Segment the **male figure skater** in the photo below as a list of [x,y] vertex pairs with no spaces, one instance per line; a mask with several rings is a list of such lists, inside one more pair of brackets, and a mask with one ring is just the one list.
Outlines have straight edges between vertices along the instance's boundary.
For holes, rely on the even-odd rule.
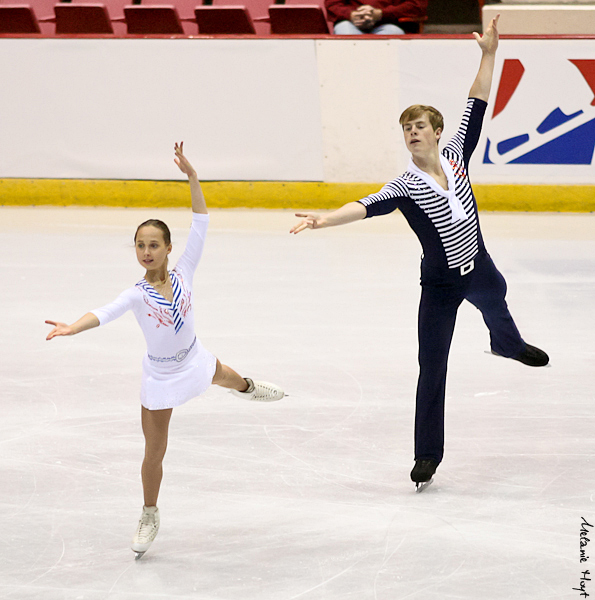
[[479,309],[490,332],[491,348],[494,354],[517,360],[529,366],[545,366],[550,361],[546,353],[522,340],[505,302],[506,283],[486,251],[480,229],[476,202],[468,176],[469,159],[478,141],[490,91],[498,40],[497,16],[482,35],[474,34],[482,52],[479,70],[470,91],[466,109],[458,131],[440,153],[439,143],[443,128],[443,117],[433,106],[415,105],[407,108],[400,117],[406,145],[411,154],[408,169],[402,176],[388,183],[378,192],[323,216],[313,213],[297,213],[303,220],[290,231],[296,234],[303,230],[334,226],[389,213],[399,208],[422,243],[421,285],[422,289],[418,321],[419,359],[420,370],[417,388],[415,426],[415,465],[410,475],[419,492],[432,482],[432,478],[443,457],[444,445],[444,413],[447,361],[458,308],[465,298]]

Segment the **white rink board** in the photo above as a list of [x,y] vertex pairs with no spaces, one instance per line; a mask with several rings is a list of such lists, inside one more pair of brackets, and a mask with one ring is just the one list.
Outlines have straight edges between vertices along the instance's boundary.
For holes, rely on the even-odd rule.
[[314,43],[310,40],[266,40],[60,39],[4,39],[0,41],[0,114],[9,116],[0,127],[0,177],[128,179],[172,179],[181,177],[171,158],[174,141],[185,140],[188,154],[193,157],[202,179],[219,180],[322,180],[322,149]]
[[[170,158],[173,141],[184,139],[203,180],[385,182],[404,171],[408,158],[398,120],[401,111],[412,103],[432,104],[441,110],[446,118],[445,141],[456,131],[481,56],[475,41],[471,36],[467,39],[427,39],[319,40],[113,39],[0,39],[0,114],[6,116],[0,129],[0,178],[181,179]],[[482,135],[471,164],[473,183],[566,185],[595,183],[593,160],[595,133],[594,76],[583,75],[572,61],[584,61],[586,73],[595,72],[595,39],[501,39],[491,96]],[[522,64],[523,75],[504,109],[492,119],[505,64]],[[559,146],[554,163],[507,164],[550,143]],[[570,164],[568,157],[580,144],[583,164]],[[564,122],[549,123],[551,115],[563,115]],[[488,138],[490,142],[489,163],[484,162]],[[509,150],[521,135],[529,139]]]

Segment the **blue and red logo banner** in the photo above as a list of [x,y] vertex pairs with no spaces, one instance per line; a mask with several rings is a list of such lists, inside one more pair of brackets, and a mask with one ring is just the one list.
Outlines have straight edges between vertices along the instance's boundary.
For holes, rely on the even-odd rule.
[[595,146],[595,58],[559,58],[536,69],[534,60],[528,66],[522,58],[506,58],[503,63],[491,120],[484,123],[487,138],[483,155],[483,164],[566,165],[592,165]]

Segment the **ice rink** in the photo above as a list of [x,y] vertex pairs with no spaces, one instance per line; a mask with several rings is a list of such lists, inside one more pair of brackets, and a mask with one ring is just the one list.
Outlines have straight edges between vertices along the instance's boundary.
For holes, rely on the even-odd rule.
[[247,403],[216,387],[174,411],[160,502],[161,528],[155,543],[139,562],[129,548],[142,506],[140,471],[143,449],[138,398],[144,341],[133,315],[74,337],[45,341],[48,319],[70,322],[111,300],[145,274],[136,261],[132,239],[137,224],[154,215],[170,224],[174,238],[173,263],[184,247],[190,210],[0,208],[2,292],[0,463],[0,598],[17,600],[456,600],[562,600],[595,596],[595,529],[584,524],[595,524],[595,214],[480,214],[488,250],[509,282],[508,304],[525,340],[549,352],[551,367],[538,369],[489,355],[489,336],[478,311],[468,304],[461,306],[450,358],[446,413],[446,453],[432,486],[419,495],[408,477],[413,463],[413,420],[417,365],[416,315],[419,296],[419,243],[399,213],[338,228],[288,235],[295,220],[290,211],[213,211],[207,244],[194,286],[197,334],[206,348],[243,375],[280,383],[289,397],[271,404]]

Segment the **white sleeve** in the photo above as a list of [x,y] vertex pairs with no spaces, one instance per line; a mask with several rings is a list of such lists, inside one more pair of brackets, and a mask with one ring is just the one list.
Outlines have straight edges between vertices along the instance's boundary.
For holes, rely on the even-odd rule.
[[209,220],[209,215],[205,214],[193,213],[192,219],[192,223],[185,250],[178,260],[175,269],[181,272],[187,278],[192,279],[194,273],[199,263],[203,252]]
[[89,311],[98,318],[100,325],[104,325],[118,318],[133,307],[135,299],[138,297],[138,291],[134,288],[129,288],[123,292],[112,302],[100,308]]

